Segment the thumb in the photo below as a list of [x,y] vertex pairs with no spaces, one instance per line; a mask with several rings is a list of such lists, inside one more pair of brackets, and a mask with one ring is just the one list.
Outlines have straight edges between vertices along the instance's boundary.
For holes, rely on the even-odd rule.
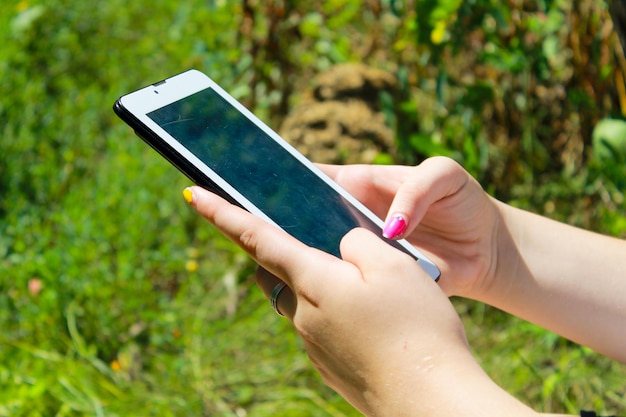
[[434,157],[426,160],[419,165],[413,168],[410,175],[399,188],[388,211],[383,234],[387,239],[399,239],[409,235],[419,224],[431,206],[438,201],[457,192],[467,180],[467,175],[461,166],[450,158],[442,157]]
[[361,228],[355,228],[343,237],[340,246],[341,255],[343,260],[354,265],[361,271],[362,279],[365,281],[379,276],[383,277],[387,277],[391,274],[395,275],[401,270],[411,268],[411,274],[415,273],[412,269],[418,270],[424,273],[413,258],[390,245],[381,238],[368,230]]

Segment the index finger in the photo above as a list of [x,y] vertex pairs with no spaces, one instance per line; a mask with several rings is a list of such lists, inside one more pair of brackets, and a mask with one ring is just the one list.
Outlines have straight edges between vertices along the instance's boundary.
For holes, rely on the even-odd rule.
[[[341,261],[331,255],[310,247],[304,244],[277,227],[266,222],[241,208],[230,203],[218,196],[198,186],[194,186],[187,189],[192,192],[192,204],[200,214],[219,229],[224,235],[243,249],[260,265],[284,281],[293,289],[301,286],[301,280],[305,280],[307,276],[324,277],[331,275],[326,273],[331,265]],[[304,284],[307,288],[312,286]]]
[[411,171],[412,167],[401,166],[377,165],[337,165],[317,164],[317,166],[336,182],[381,218],[385,216],[395,195],[402,184]]

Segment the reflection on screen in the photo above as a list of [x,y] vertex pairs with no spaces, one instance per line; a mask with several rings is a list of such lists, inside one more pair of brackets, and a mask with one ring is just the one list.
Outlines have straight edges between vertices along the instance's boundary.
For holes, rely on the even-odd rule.
[[380,229],[369,219],[360,213],[345,199],[212,89],[206,89],[184,99],[152,112],[148,116],[286,231],[304,243],[339,257],[339,242],[346,233],[356,227],[364,227],[380,235]]

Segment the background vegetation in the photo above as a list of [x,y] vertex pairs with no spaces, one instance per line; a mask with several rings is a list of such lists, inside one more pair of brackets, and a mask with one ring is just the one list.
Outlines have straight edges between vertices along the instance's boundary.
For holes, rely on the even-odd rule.
[[[252,266],[246,257],[188,209],[179,193],[189,182],[132,134],[110,111],[114,100],[122,94],[191,67],[204,70],[276,128],[313,75],[337,63],[359,61],[394,73],[402,86],[400,96],[384,103],[397,135],[400,163],[414,163],[429,155],[446,154],[460,161],[495,196],[511,203],[577,225],[626,238],[624,191],[626,176],[624,56],[615,37],[606,3],[596,0],[354,0],[302,1],[154,0],[150,1],[6,0],[0,10],[0,416],[270,416],[352,416],[359,415],[321,383],[287,322],[275,316],[251,281]],[[540,411],[577,413],[579,407],[626,415],[626,368],[552,334],[480,304],[455,299],[478,357],[496,382]]]

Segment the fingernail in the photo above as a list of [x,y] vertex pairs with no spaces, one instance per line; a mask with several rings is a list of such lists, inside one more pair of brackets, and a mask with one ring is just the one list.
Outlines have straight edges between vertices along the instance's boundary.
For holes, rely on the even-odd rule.
[[195,205],[193,190],[192,192],[191,188],[185,188],[183,191],[183,196],[185,200],[189,205],[194,206],[194,203]]
[[394,215],[388,219],[383,230],[383,237],[390,239],[394,239],[398,237],[404,233],[407,227],[407,221],[403,215]]

